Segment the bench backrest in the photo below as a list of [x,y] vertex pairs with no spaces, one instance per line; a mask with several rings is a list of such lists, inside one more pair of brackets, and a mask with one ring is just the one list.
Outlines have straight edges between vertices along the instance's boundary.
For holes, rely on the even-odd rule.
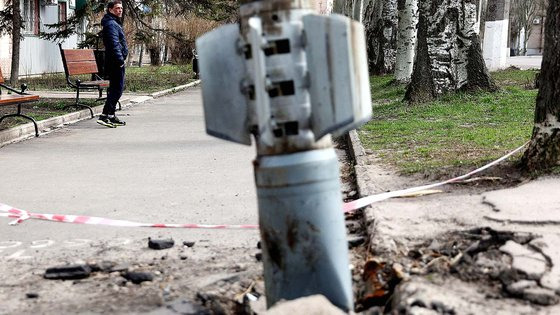
[[95,58],[94,51],[91,49],[64,49],[60,48],[64,67],[67,76],[98,73],[98,70]]

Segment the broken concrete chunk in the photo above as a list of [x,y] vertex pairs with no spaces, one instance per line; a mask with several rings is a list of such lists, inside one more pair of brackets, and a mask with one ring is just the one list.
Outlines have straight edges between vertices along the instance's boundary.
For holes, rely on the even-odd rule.
[[545,305],[553,305],[559,303],[559,298],[553,290],[546,289],[538,287],[532,287],[534,288],[529,288],[524,291],[523,298],[524,299],[536,304]]
[[48,268],[45,273],[44,276],[45,279],[58,280],[66,280],[81,279],[89,277],[91,273],[91,268],[87,265],[69,265],[67,266],[63,266]]
[[139,284],[146,281],[151,281],[154,279],[154,275],[152,273],[148,272],[127,272],[122,275],[122,276],[129,281],[130,281],[135,284]]
[[364,243],[365,242],[365,238],[361,236],[357,236],[353,235],[355,236],[349,236],[347,239],[348,243],[348,247],[351,249],[360,245]]
[[193,247],[195,244],[195,242],[193,241],[183,241],[183,245],[189,247]]
[[528,280],[521,280],[511,284],[506,287],[506,291],[510,294],[514,296],[522,296],[525,290],[532,287],[538,287],[536,281]]
[[512,266],[513,268],[526,274],[531,279],[539,280],[547,269],[547,263],[545,257],[541,254],[532,250],[527,247],[510,240],[505,243],[499,250],[508,254],[512,257]]
[[170,248],[174,246],[174,240],[172,239],[153,239],[149,238],[148,246],[152,249],[159,250]]

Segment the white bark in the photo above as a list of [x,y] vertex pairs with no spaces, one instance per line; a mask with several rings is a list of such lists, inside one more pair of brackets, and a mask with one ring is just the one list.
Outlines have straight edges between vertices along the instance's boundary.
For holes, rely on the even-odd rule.
[[398,82],[405,83],[410,81],[413,69],[417,36],[418,10],[418,0],[399,0],[398,11],[399,18],[398,27],[398,36],[395,69],[395,78]]
[[[427,25],[428,29],[427,35],[428,53],[432,62],[432,71],[436,90],[436,94],[440,95],[446,92],[458,90],[468,82],[467,78],[468,52],[472,43],[470,39],[473,34],[476,34],[475,28],[476,24],[476,5],[462,0],[444,0],[435,13],[426,17],[428,21]],[[433,1],[421,1],[421,5],[423,5],[426,12],[430,12],[430,7]],[[448,12],[453,11],[458,12],[458,21],[450,20]],[[441,24],[446,26],[440,29]]]

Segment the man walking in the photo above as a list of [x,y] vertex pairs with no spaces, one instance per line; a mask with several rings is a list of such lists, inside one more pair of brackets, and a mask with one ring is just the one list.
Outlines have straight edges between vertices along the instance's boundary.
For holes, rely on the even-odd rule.
[[127,44],[122,27],[122,22],[121,20],[123,13],[122,1],[118,0],[114,0],[107,3],[107,12],[102,19],[101,23],[103,27],[103,41],[105,48],[105,73],[108,75],[110,83],[107,93],[107,98],[102,113],[97,121],[100,124],[112,128],[119,126],[124,126],[126,123],[115,116],[116,106],[123,92],[125,76],[125,60],[128,54],[128,49]]

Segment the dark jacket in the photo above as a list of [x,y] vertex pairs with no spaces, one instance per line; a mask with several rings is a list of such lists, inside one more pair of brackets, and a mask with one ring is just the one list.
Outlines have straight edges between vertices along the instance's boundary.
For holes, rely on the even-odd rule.
[[103,41],[105,48],[105,61],[106,65],[111,66],[115,65],[119,66],[123,65],[128,54],[128,49],[127,44],[121,23],[117,17],[107,12],[101,20],[101,24],[103,27]]

